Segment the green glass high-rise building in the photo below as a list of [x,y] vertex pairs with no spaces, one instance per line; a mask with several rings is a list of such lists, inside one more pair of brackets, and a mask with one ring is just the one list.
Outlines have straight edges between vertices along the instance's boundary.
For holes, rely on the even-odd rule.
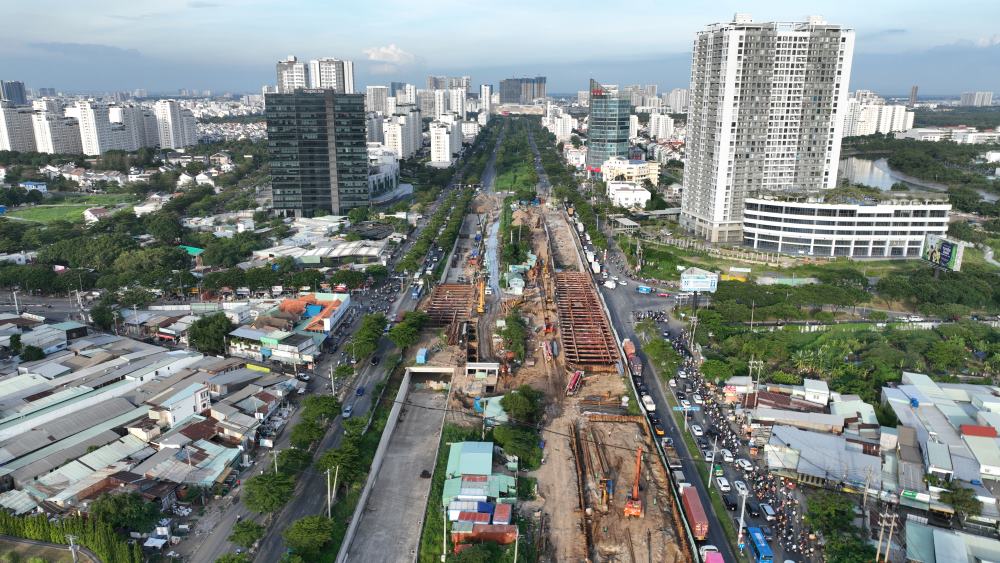
[[298,89],[291,93],[267,94],[265,109],[274,211],[285,215],[309,217],[326,214],[345,214],[349,209],[369,206],[368,168],[364,95],[338,93],[329,89]]
[[588,126],[587,154],[586,161],[588,170],[598,172],[603,164],[612,157],[628,158],[629,146],[629,119],[632,108],[628,97],[605,87],[591,78],[590,83],[590,110]]

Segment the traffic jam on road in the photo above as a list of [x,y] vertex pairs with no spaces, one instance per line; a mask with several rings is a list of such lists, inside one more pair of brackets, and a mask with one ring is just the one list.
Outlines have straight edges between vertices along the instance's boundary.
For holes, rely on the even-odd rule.
[[[668,387],[684,417],[684,429],[697,446],[698,453],[689,452],[692,458],[708,465],[710,478],[708,488],[718,488],[726,509],[732,512],[733,529],[740,530],[738,548],[749,553],[752,561],[771,561],[780,553],[789,561],[815,561],[814,535],[803,522],[804,499],[793,483],[770,473],[763,465],[762,453],[741,430],[742,421],[736,405],[724,405],[720,388],[705,381],[686,345],[690,335],[684,330],[679,334],[662,333],[684,360],[674,376],[668,383]],[[648,409],[654,402],[646,392],[647,386],[640,376],[633,379],[651,423],[663,442],[665,453],[677,455],[674,440],[664,434],[661,415]],[[682,489],[683,504],[689,508],[688,520],[693,529],[699,525],[697,512],[706,512],[693,489],[690,495],[684,490],[695,476],[685,476],[681,470],[672,467],[674,479]],[[703,558],[716,547],[712,545],[703,545],[699,548]],[[717,514],[717,518],[727,518],[725,514]]]

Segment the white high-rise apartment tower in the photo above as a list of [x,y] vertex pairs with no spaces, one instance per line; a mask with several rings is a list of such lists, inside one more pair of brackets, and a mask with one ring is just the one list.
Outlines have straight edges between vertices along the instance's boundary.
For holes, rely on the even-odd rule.
[[672,136],[674,128],[674,121],[668,114],[652,113],[649,117],[648,127],[650,138],[660,141],[669,139]]
[[750,190],[768,192],[818,190],[835,186],[854,45],[854,31],[815,17],[797,23],[753,22],[749,16],[737,14],[732,22],[715,24],[698,33],[694,43],[686,140],[686,158],[681,223],[684,228],[712,242],[740,242],[744,200]]
[[449,95],[447,90],[439,89],[433,90],[433,101],[434,99],[433,111],[435,119],[440,119],[442,115],[446,114],[448,110]]
[[176,100],[158,100],[154,107],[159,133],[159,144],[162,149],[174,149],[186,147],[197,143],[196,132],[192,131],[192,124],[189,117],[190,111],[181,108]]
[[492,113],[492,85],[488,84],[482,84],[480,87],[480,111],[485,113],[488,115]]
[[450,166],[452,150],[451,149],[451,125],[439,122],[432,122],[429,127],[429,134],[431,143],[430,164],[437,167],[445,167]]
[[449,89],[449,101],[448,106],[450,112],[457,114],[460,119],[464,119],[466,112],[466,103],[465,105],[467,89],[460,87],[459,87]]
[[296,57],[290,55],[284,61],[280,61],[276,64],[277,86],[278,93],[292,93],[297,88],[305,88],[309,87],[307,66],[304,62],[300,62]]
[[367,112],[380,112],[385,114],[387,109],[387,99],[389,96],[389,90],[387,86],[367,86],[365,103]]
[[25,106],[15,106],[13,102],[2,100],[0,104],[0,150],[26,152],[35,151],[36,145],[33,127],[33,111],[31,107]]
[[975,92],[965,92],[961,94],[960,105],[964,106],[981,107],[992,105],[993,92],[989,91],[977,91]]
[[340,93],[354,93],[354,70],[352,61],[329,58],[322,58],[309,61],[308,69],[309,87],[314,88],[332,89]]

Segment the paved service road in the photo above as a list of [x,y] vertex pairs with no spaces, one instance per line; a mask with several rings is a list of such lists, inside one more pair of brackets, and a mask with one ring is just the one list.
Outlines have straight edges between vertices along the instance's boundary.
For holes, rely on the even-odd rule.
[[[447,394],[432,390],[411,390],[397,426],[390,439],[387,452],[364,510],[354,539],[348,552],[348,561],[364,561],[372,563],[392,563],[411,560],[420,538],[421,526],[431,486],[430,475],[434,469],[440,432],[447,400]],[[428,478],[421,477],[422,471],[427,471]]]

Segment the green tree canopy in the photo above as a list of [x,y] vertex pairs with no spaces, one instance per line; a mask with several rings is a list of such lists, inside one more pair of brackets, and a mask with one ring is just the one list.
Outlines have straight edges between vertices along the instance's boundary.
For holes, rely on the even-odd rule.
[[544,394],[528,385],[522,385],[516,389],[508,392],[504,396],[500,401],[501,405],[509,417],[517,422],[529,424],[534,424],[540,420],[544,408],[542,402]]
[[286,544],[295,552],[307,558],[317,556],[322,548],[331,540],[336,525],[333,521],[323,516],[316,515],[314,516],[306,516],[292,523],[283,533]]
[[247,507],[254,511],[262,514],[276,512],[290,499],[294,490],[294,480],[290,475],[283,473],[266,473],[254,476],[247,480],[244,486],[243,498]]
[[263,537],[265,529],[263,525],[251,519],[244,519],[235,524],[229,537],[229,541],[246,549],[250,549],[255,543]]
[[221,312],[213,315],[200,318],[190,326],[188,334],[190,343],[201,352],[205,353],[220,354],[225,352],[226,348],[225,337],[233,330],[234,326],[227,316]]
[[290,439],[291,444],[297,448],[307,450],[312,444],[321,440],[325,433],[324,427],[314,420],[308,420],[304,419],[291,429]]
[[358,482],[364,474],[366,469],[362,464],[362,458],[357,439],[345,437],[338,448],[326,451],[317,458],[316,465],[318,471],[338,471],[339,482],[347,484]]
[[980,515],[982,510],[982,502],[977,498],[974,489],[954,485],[950,490],[945,491],[940,494],[940,500],[945,503],[953,507],[955,511],[963,517]]
[[152,530],[160,516],[160,511],[153,503],[147,502],[137,493],[110,494],[106,493],[100,496],[91,504],[90,511],[91,516],[101,521],[107,522],[117,529],[140,532],[148,532]]

